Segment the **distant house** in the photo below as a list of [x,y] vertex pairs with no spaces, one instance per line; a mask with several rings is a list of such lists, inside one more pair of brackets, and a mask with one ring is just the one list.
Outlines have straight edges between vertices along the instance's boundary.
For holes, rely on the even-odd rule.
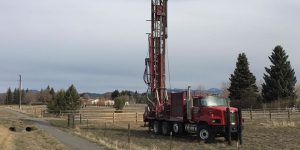
[[99,99],[91,99],[89,100],[92,105],[97,105],[99,103]]
[[105,100],[104,102],[104,106],[113,106],[115,102],[113,101],[115,100]]

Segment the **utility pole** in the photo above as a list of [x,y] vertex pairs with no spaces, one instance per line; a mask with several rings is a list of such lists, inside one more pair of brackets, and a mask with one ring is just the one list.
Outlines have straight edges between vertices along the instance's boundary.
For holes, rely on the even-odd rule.
[[20,74],[19,77],[19,110],[21,110],[21,105],[22,91],[22,79]]

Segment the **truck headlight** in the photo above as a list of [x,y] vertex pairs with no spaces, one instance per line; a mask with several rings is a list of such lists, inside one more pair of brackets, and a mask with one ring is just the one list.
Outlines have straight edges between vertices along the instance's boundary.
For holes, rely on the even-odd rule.
[[221,120],[219,119],[214,119],[213,118],[212,123],[221,123]]

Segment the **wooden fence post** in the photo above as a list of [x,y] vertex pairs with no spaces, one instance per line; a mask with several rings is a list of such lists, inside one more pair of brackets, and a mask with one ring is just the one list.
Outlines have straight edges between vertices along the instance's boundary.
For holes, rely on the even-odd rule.
[[87,129],[89,125],[88,117],[87,120]]
[[113,113],[113,123],[115,123],[115,113]]
[[106,137],[107,124],[105,121],[104,133],[104,137]]
[[80,126],[82,123],[82,114],[80,112]]
[[136,125],[138,121],[138,113],[136,111]]
[[250,119],[252,122],[252,107],[250,110]]
[[131,141],[130,132],[130,122],[128,125],[128,143],[129,145]]
[[41,116],[43,119],[44,112],[43,108],[42,110],[41,108]]
[[269,109],[269,120],[271,121],[272,118],[271,109]]
[[290,121],[290,110],[288,110],[288,121]]

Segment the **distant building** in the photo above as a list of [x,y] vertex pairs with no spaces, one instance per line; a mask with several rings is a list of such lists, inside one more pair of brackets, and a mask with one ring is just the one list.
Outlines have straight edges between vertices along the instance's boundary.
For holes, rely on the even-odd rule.
[[115,100],[105,100],[104,102],[104,106],[113,106],[115,102],[113,101]]
[[96,105],[99,104],[99,99],[91,99],[89,100],[92,105]]

